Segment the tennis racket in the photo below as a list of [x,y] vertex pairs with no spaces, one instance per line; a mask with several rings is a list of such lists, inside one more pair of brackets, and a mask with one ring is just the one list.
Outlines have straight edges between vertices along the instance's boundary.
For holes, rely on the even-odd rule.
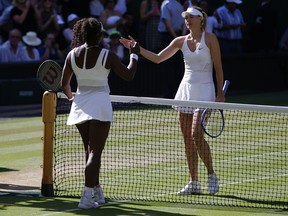
[[37,79],[42,87],[47,91],[52,91],[56,92],[59,91],[62,74],[62,67],[56,62],[52,60],[46,60],[40,65],[37,71]]
[[[201,125],[205,133],[212,138],[216,138],[220,136],[224,129],[225,125],[223,110],[221,109],[216,109],[206,108],[203,112],[201,116]],[[224,95],[225,95],[227,90],[230,83],[230,81],[226,80],[225,80],[223,88]]]

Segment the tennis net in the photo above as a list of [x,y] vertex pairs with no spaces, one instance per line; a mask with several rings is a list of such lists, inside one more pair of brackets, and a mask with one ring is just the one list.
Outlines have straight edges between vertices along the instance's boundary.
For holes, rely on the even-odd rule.
[[[216,205],[265,208],[286,208],[288,203],[288,169],[287,164],[288,148],[288,107],[281,107],[239,104],[186,101],[180,101],[167,99],[120,96],[111,96],[114,112],[114,119],[102,158],[100,181],[107,199],[116,200],[133,200]],[[215,195],[209,195],[207,188],[207,182],[208,178],[206,168],[200,160],[198,166],[199,174],[199,181],[202,185],[203,195],[178,195],[177,192],[183,188],[189,181],[189,177],[183,139],[179,125],[178,115],[173,106],[211,108],[223,109],[225,118],[225,129],[219,138],[211,138],[205,135],[211,149],[214,168],[219,178],[220,191]],[[67,117],[71,104],[62,94],[58,92],[57,101],[53,153],[53,195],[58,196],[65,196],[80,197],[84,183],[84,177],[85,157],[81,138],[75,126],[66,126]]]

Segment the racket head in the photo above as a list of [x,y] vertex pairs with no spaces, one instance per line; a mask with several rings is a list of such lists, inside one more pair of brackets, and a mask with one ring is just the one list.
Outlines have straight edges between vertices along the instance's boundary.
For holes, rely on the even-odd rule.
[[210,137],[212,138],[216,138],[220,136],[224,129],[225,125],[223,110],[219,109],[212,109],[208,108],[204,110],[201,116],[201,125],[205,133],[206,134]]
[[62,74],[62,67],[56,62],[52,60],[45,60],[39,67],[37,71],[37,79],[42,87],[47,91],[52,91],[56,92],[60,90],[60,86]]

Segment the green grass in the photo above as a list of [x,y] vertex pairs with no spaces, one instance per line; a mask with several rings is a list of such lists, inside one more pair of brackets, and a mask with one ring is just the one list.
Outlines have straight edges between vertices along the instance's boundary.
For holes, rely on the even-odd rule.
[[276,91],[274,92],[256,93],[236,94],[229,95],[229,91],[227,97],[227,99],[226,97],[227,102],[236,103],[257,104],[266,105],[285,106],[288,106],[288,91]]
[[114,202],[98,208],[89,210],[81,210],[76,208],[79,200],[74,198],[53,198],[29,196],[13,196],[0,196],[0,215],[11,216],[17,215],[26,216],[46,216],[53,215],[62,216],[83,215],[112,216],[136,216],[140,215],[151,216],[226,216],[272,216],[288,215],[288,213],[282,210],[264,209],[238,208],[215,206],[173,204],[149,202],[131,202],[126,201],[120,202]]
[[[179,215],[204,216],[208,215],[221,216],[249,216],[288,215],[287,211],[263,208],[244,208],[224,206],[188,204],[173,203],[176,198],[186,202],[187,197],[181,198],[172,194],[165,196],[173,202],[157,202],[125,201],[117,202],[112,199],[110,204],[94,210],[80,210],[76,208],[79,201],[79,197],[73,198],[56,197],[52,198],[39,196],[41,183],[42,145],[42,121],[40,117],[34,118],[26,118],[12,119],[0,121],[0,194],[7,191],[14,192],[7,195],[0,195],[0,215],[79,215],[113,215],[117,216],[130,215],[166,216]],[[117,136],[111,136],[105,150],[104,169],[108,170],[103,173],[105,193],[111,197],[115,191],[114,185],[125,192],[119,196],[137,197],[137,193],[131,186],[139,177],[146,178],[143,182],[144,188],[159,187],[155,193],[162,193],[161,188],[172,187],[166,193],[175,192],[175,188],[182,187],[187,179],[187,171],[182,150],[181,152],[169,143],[169,139],[162,139],[167,134],[177,134],[178,129],[171,119],[156,125],[159,129],[155,129],[153,137],[147,138],[154,123],[147,123],[144,119],[142,125],[119,123],[121,130],[117,130]],[[212,147],[213,148],[215,165],[223,185],[223,190],[214,197],[204,195],[200,197],[189,197],[196,202],[200,199],[207,203],[223,202],[227,204],[235,202],[239,204],[246,202],[238,190],[249,190],[256,192],[250,200],[251,203],[262,197],[263,187],[261,181],[269,183],[271,192],[281,190],[285,192],[275,196],[271,194],[272,199],[287,200],[287,176],[278,176],[276,180],[268,177],[276,173],[287,173],[285,152],[287,143],[274,142],[281,132],[280,130],[269,133],[254,132],[255,140],[242,138],[244,143],[235,143],[235,138],[227,137],[224,133]],[[247,99],[245,103],[253,102],[274,105],[286,103],[278,92],[281,101],[274,101],[275,95],[271,96],[265,94],[265,100],[260,100],[258,96],[242,97],[228,98],[228,102],[237,102],[244,103],[242,98]],[[244,170],[252,164],[257,173],[250,175],[238,172],[232,173],[236,170]],[[74,150],[66,155],[72,157],[82,157],[81,150]],[[250,133],[253,128],[249,122],[241,122]],[[130,112],[126,118],[130,116],[140,115],[148,117],[145,112],[136,113]],[[123,140],[127,133],[132,133],[136,136],[130,140]],[[159,114],[148,118],[156,120],[165,118]],[[268,143],[261,145],[255,145],[255,141],[260,139]],[[199,175],[205,176],[205,169],[201,164]],[[181,137],[176,136],[174,142],[182,145]],[[151,191],[141,191],[141,196],[151,195]],[[255,175],[260,175],[268,179],[255,180]],[[178,167],[178,171],[169,170],[169,166]],[[250,181],[234,184],[244,178]],[[79,181],[79,190],[81,191],[83,183]],[[141,156],[142,151],[148,151],[147,155]],[[152,170],[144,171],[147,164]],[[119,163],[124,167],[120,169],[115,165]],[[176,151],[181,155],[167,154]],[[238,193],[238,198],[229,195]],[[134,148],[134,154],[127,149]],[[162,144],[152,146],[153,142]],[[201,181],[206,182],[205,178],[201,177]],[[165,135],[160,127],[165,129]],[[287,131],[283,131],[284,135],[287,135]],[[152,183],[151,179],[158,179]],[[171,176],[171,172],[177,176]],[[82,175],[76,178],[82,179]],[[255,123],[255,119],[250,122]]]
[[[221,178],[221,191],[215,196],[209,196],[205,187],[207,180],[206,170],[200,161],[199,166],[199,179],[204,189],[204,196],[179,196],[174,193],[182,188],[188,179],[188,171],[184,153],[182,137],[179,129],[178,118],[173,109],[134,109],[113,111],[115,118],[104,153],[102,166],[103,170],[101,177],[106,196],[118,199],[161,201],[187,203],[191,202],[196,203],[233,206],[266,207],[274,207],[278,205],[285,205],[288,196],[285,187],[287,180],[287,171],[285,167],[287,154],[286,150],[287,136],[288,132],[286,127],[287,115],[283,114],[278,116],[273,113],[260,113],[245,111],[235,111],[230,113],[226,110],[226,126],[225,133],[215,140],[208,138],[212,146],[215,169],[217,173]],[[61,135],[57,138],[59,145],[57,151],[61,153],[55,157],[60,167],[66,167],[65,175],[59,174],[55,183],[56,193],[62,196],[80,196],[83,182],[83,170],[79,161],[83,161],[83,154],[78,154],[82,148],[81,139],[75,140],[75,132],[69,127],[63,126]],[[254,127],[259,125],[260,121],[262,125],[261,131]],[[67,185],[67,176],[71,179],[71,184]],[[76,170],[69,174],[71,169]]]

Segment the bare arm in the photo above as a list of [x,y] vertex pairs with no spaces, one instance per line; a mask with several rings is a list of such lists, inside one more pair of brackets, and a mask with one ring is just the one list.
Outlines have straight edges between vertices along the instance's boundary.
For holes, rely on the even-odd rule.
[[217,94],[216,101],[220,102],[224,102],[225,101],[225,97],[222,90],[224,82],[224,77],[223,73],[221,55],[219,43],[217,37],[213,34],[206,33],[206,39],[208,46],[210,49],[211,56],[213,64],[215,70],[217,86]]
[[118,76],[127,81],[131,81],[133,80],[137,70],[137,60],[130,58],[130,61],[128,66],[124,65],[116,54],[112,52],[109,52],[109,53],[106,65],[107,68],[111,68]]
[[140,47],[138,43],[134,42],[133,45],[130,43],[129,44],[130,53],[135,56],[136,54],[137,58],[136,60],[135,57],[131,57],[130,55],[130,61],[128,66],[126,67],[122,62],[118,56],[114,53],[113,52],[109,52],[108,59],[107,58],[106,68],[111,68],[118,76],[127,81],[129,81],[133,80],[137,70],[137,67],[138,55],[140,51]]
[[71,54],[69,53],[65,61],[65,63],[62,71],[61,86],[62,89],[64,93],[68,98],[69,99],[73,98],[73,95],[71,89],[70,83],[72,78],[73,72],[71,65],[71,60],[70,62],[71,56]]
[[23,8],[21,15],[14,15],[12,18],[13,21],[18,24],[22,24],[26,18],[27,15],[29,10],[30,4],[30,3],[31,2],[27,1],[26,6],[27,7]]
[[[181,47],[183,43],[184,39],[184,37],[178,37],[174,39],[167,47],[157,54],[141,47],[140,48],[140,54],[147,59],[157,64],[158,64],[172,57]],[[131,37],[129,37],[130,39],[121,38],[120,41],[126,48],[129,48],[130,43],[135,43],[135,40]]]

